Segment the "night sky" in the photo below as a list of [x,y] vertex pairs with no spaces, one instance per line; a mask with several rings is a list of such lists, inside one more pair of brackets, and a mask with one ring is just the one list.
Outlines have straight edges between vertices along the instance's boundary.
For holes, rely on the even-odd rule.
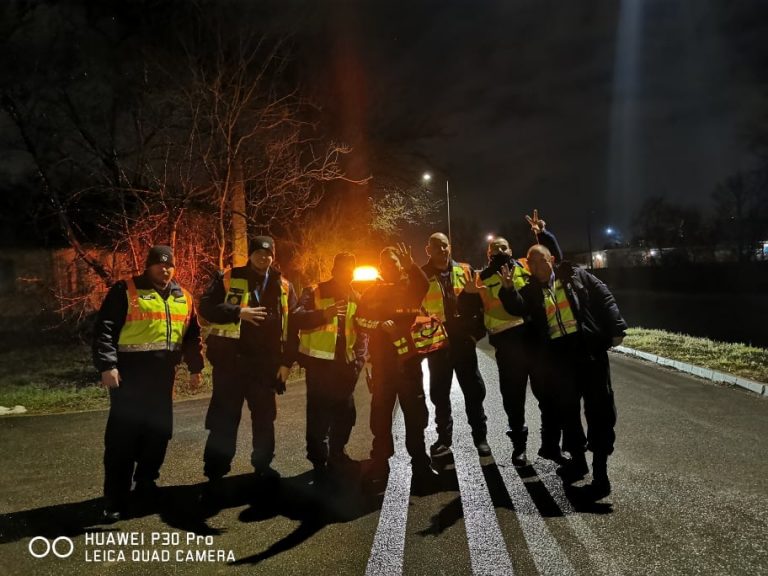
[[[403,2],[280,2],[260,8],[293,34],[304,86],[327,112],[338,138],[354,145],[356,152],[349,171],[360,177],[389,170],[417,176],[429,169],[435,176],[435,187],[444,192],[446,176],[450,181],[453,217],[477,222],[483,233],[494,231],[537,207],[569,250],[586,248],[585,219],[590,212],[595,236],[608,225],[616,227],[629,239],[631,218],[644,199],[654,195],[707,209],[711,192],[722,179],[755,163],[748,142],[768,116],[768,3],[760,0],[559,0],[509,0],[503,1]],[[2,163],[7,178],[14,175],[8,154]]]
[[609,224],[620,229],[629,240],[631,218],[645,198],[655,195],[708,210],[709,195],[720,180],[754,164],[748,140],[766,116],[768,64],[768,7],[765,2],[692,0],[558,1],[524,0],[498,2],[336,3],[310,14],[308,27],[328,50],[315,52],[313,62],[332,85],[329,92],[351,120],[346,136],[360,149],[374,149],[383,142],[407,150],[425,170],[441,173],[450,179],[453,215],[473,219],[489,231],[538,207],[570,249],[586,247],[585,218],[590,210],[596,235]]

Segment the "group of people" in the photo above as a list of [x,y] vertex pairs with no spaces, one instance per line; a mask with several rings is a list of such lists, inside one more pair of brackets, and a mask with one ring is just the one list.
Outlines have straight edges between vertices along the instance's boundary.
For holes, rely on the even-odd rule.
[[[616,415],[606,350],[622,341],[626,325],[607,287],[587,271],[563,261],[558,242],[535,212],[528,220],[537,239],[525,258],[515,259],[506,238],[496,237],[488,245],[488,264],[481,272],[452,259],[450,239],[440,232],[430,235],[426,248],[429,261],[419,268],[405,244],[386,247],[380,253],[379,278],[360,295],[353,282],[356,257],[347,251],[336,255],[329,280],[306,288],[299,297],[274,264],[276,244],[268,235],[250,239],[248,264],[217,273],[199,301],[199,323],[192,296],[174,280],[174,254],[168,246],[153,246],[148,254],[144,273],[113,285],[99,310],[94,342],[94,361],[112,401],[105,433],[104,472],[104,516],[114,522],[125,512],[133,484],[136,498],[152,497],[172,432],[172,396],[176,366],[183,360],[188,366],[191,386],[198,386],[203,365],[202,333],[206,333],[205,352],[212,366],[213,392],[204,424],[209,432],[203,456],[207,498],[217,496],[234,457],[243,403],[249,406],[252,431],[251,464],[262,487],[280,476],[271,466],[275,450],[276,395],[284,392],[291,368],[297,361],[306,371],[306,451],[318,486],[356,465],[344,450],[356,421],[354,390],[363,370],[371,393],[370,426],[374,441],[361,479],[369,486],[385,485],[394,448],[392,427],[395,404],[402,408],[415,489],[434,487],[441,464],[451,458],[453,427],[450,394],[454,373],[460,386],[475,447],[480,456],[491,456],[484,405],[486,387],[478,366],[476,342],[487,334],[495,353],[514,466],[528,465],[525,400],[528,381],[541,409],[541,457],[555,461],[564,480],[572,483],[589,473],[585,451],[593,452],[591,494],[596,500],[611,493],[606,461],[613,450]],[[429,397],[434,406],[437,441],[427,449],[424,435],[429,421],[421,370],[424,357],[429,366]],[[588,429],[586,437],[581,422],[582,400]]]

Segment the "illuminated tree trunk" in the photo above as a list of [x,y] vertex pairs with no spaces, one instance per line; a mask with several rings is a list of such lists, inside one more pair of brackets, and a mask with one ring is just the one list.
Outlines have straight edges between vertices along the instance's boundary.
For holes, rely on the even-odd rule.
[[248,248],[245,187],[242,175],[242,169],[238,160],[235,165],[231,201],[232,224],[231,228],[232,248],[232,263],[234,267],[246,265],[248,258]]

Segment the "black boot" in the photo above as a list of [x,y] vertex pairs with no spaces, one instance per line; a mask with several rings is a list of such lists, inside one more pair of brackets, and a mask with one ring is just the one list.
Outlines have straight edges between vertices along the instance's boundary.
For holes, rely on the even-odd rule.
[[607,455],[603,454],[593,454],[593,463],[592,470],[593,480],[589,487],[590,496],[596,500],[602,499],[611,493],[611,486],[607,472]]
[[527,446],[528,429],[525,426],[522,430],[516,431],[508,430],[507,433],[513,444],[512,461],[513,465],[517,467],[521,467],[529,465],[526,452]]
[[585,452],[571,452],[571,460],[566,464],[560,467],[557,471],[558,475],[560,475],[564,482],[572,483],[583,478],[589,470],[584,453]]
[[426,462],[412,463],[412,492],[418,495],[424,495],[433,493],[438,486],[439,476],[437,472],[432,468],[427,460]]
[[547,444],[542,444],[542,445],[538,452],[538,456],[544,459],[550,460],[562,466],[566,465],[570,460],[561,450],[560,446],[556,444],[551,445]]

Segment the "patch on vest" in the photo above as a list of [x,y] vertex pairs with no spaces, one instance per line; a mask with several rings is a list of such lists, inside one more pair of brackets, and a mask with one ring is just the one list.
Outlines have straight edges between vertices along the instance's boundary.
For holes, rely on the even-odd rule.
[[228,302],[233,305],[240,305],[242,301],[242,295],[238,294],[233,294],[228,297]]
[[143,300],[153,300],[155,299],[155,295],[153,294],[147,294],[143,295],[140,295],[139,298]]

